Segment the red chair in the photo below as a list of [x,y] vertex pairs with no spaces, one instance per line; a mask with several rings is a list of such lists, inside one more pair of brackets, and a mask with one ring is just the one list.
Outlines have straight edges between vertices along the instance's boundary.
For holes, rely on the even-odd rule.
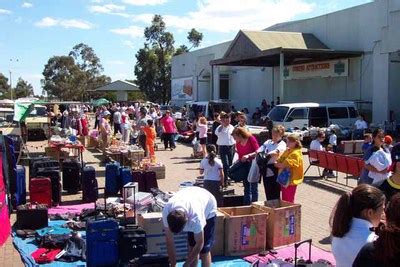
[[338,176],[337,171],[338,168],[335,156],[335,153],[325,152],[326,157],[327,159],[328,169],[333,170],[331,171],[336,171],[336,183],[337,181]]
[[323,151],[317,151],[317,158],[319,162],[319,166],[322,168],[329,168],[328,165],[328,161],[326,156],[327,152]]
[[[347,158],[347,156],[341,154],[335,153],[335,158],[337,165],[337,171],[346,174],[346,178],[348,174]],[[337,179],[336,180],[337,182]]]
[[361,175],[361,171],[364,169],[365,165],[365,161],[362,159],[358,159],[357,161],[360,172]]
[[[358,162],[360,159],[353,157],[349,157],[349,155],[346,159],[348,168],[348,174],[352,175],[354,177],[359,177],[361,172],[361,169],[359,168],[359,164]],[[348,177],[346,177],[346,187],[348,184]]]
[[[308,150],[309,165],[304,173],[304,175],[307,173],[311,166],[316,166],[318,170],[319,176],[321,176],[320,170],[319,167],[319,163],[317,159],[318,159],[317,152],[316,150]],[[316,159],[316,161],[311,161],[310,157],[311,158]]]

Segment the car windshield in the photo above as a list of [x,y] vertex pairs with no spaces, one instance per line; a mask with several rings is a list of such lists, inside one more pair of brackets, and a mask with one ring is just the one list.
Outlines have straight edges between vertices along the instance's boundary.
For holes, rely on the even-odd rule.
[[287,113],[287,112],[289,108],[285,106],[275,106],[268,114],[268,116],[272,121],[283,122]]

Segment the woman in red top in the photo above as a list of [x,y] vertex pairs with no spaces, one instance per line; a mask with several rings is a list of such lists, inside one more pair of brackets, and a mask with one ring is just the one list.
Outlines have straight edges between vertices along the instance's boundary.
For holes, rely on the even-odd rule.
[[[233,130],[232,135],[236,142],[236,151],[238,154],[240,162],[246,163],[242,166],[250,171],[251,162],[254,156],[252,157],[248,154],[253,154],[258,150],[259,146],[257,141],[255,137],[249,132],[244,128],[238,127]],[[244,190],[244,205],[249,205],[253,202],[258,201],[258,182],[252,183],[248,182],[248,180],[244,178],[243,182]]]

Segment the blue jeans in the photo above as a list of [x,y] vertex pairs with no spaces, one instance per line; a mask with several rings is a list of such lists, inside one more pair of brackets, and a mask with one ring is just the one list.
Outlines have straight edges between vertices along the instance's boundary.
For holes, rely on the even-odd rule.
[[218,146],[219,153],[223,166],[225,181],[226,182],[228,178],[227,174],[229,168],[232,164],[233,159],[234,155],[234,147],[233,145],[231,146]]
[[257,182],[253,183],[249,183],[246,178],[244,181],[243,179],[244,193],[244,205],[251,205],[252,202],[254,202],[258,201],[258,184]]

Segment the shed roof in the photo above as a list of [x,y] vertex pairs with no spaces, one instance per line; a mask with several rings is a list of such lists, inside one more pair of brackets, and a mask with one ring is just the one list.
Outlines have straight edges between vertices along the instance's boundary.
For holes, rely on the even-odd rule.
[[132,83],[122,80],[117,80],[101,87],[95,89],[94,91],[140,91],[139,87],[136,85]]
[[270,67],[279,65],[280,52],[285,54],[285,65],[332,59],[354,57],[360,56],[363,52],[355,51],[340,51],[331,49],[321,41],[314,35],[310,33],[288,32],[260,31],[244,31],[240,30],[226,52],[223,58],[211,61],[212,65],[256,66],[263,66]]

